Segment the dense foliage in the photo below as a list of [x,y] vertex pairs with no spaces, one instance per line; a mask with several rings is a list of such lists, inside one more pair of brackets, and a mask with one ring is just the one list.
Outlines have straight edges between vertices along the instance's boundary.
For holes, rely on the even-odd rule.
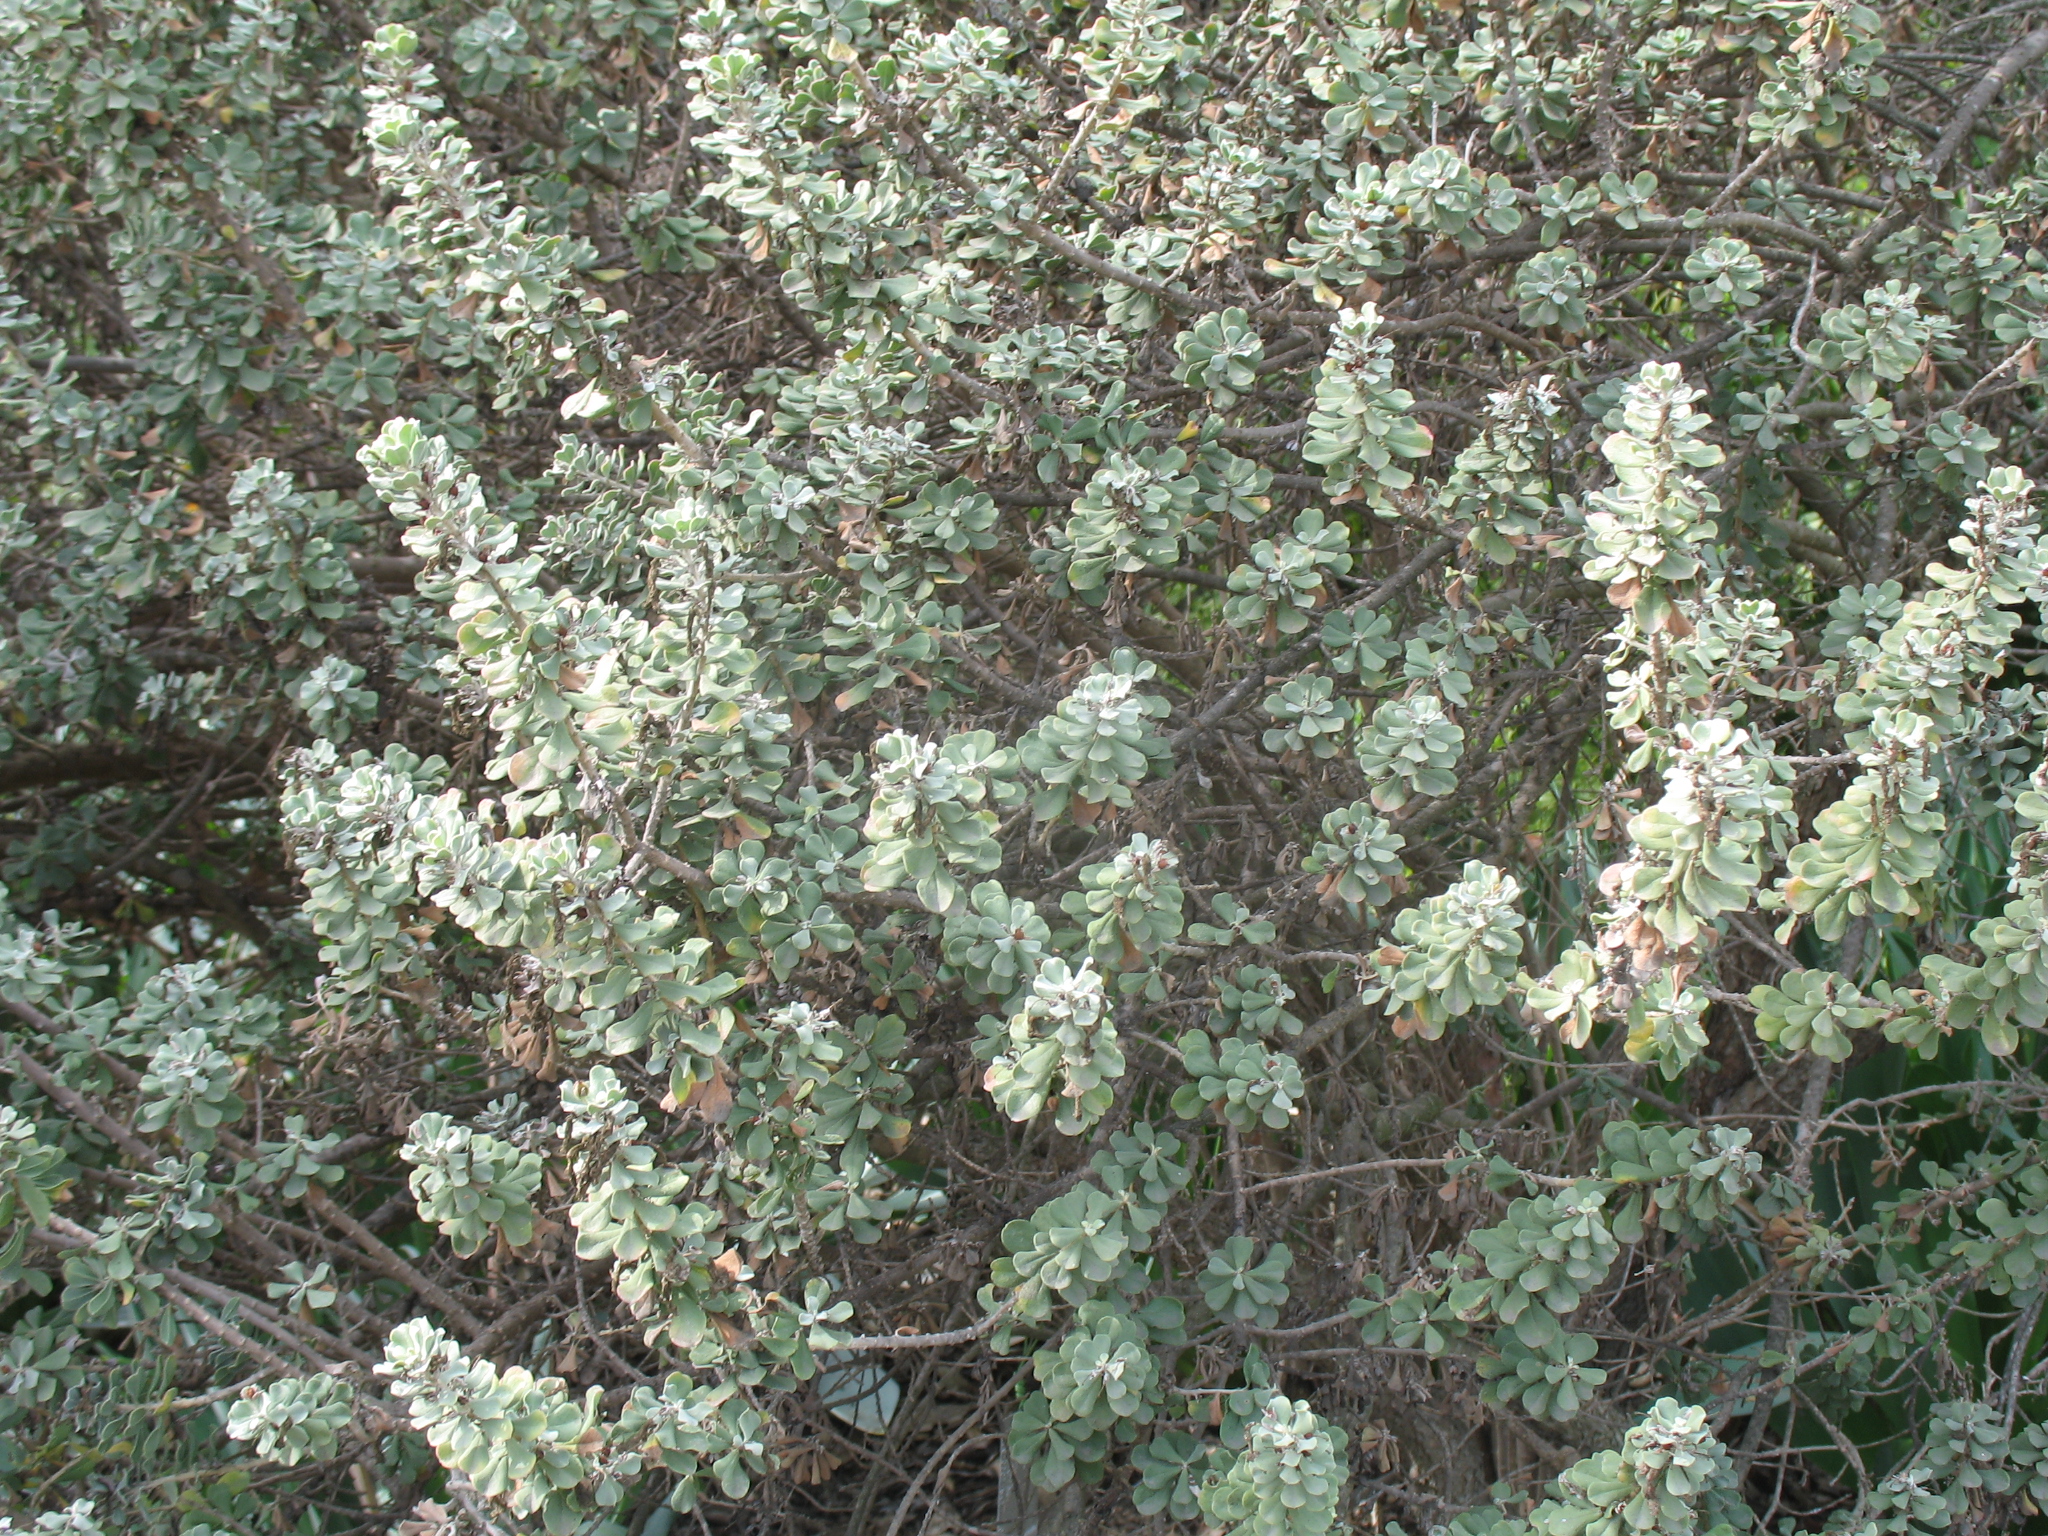
[[0,1530],[169,1536],[1208,1531],[1630,1536],[1796,1529],[1869,1536],[2018,1529],[2048,1506],[2048,812],[2042,343],[2048,340],[2048,30],[2039,1],[1613,0],[1101,3],[653,0],[0,0],[0,884]]

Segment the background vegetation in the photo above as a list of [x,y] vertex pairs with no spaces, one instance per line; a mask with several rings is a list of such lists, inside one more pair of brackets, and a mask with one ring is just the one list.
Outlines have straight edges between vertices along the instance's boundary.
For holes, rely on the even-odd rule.
[[113,1534],[846,1533],[1394,1530],[1480,1536],[2016,1530],[2048,1503],[2048,1159],[2041,1064],[2048,1000],[2040,495],[2048,302],[2048,26],[2037,2],[1866,6],[1842,0],[1253,0],[1243,4],[652,0],[5,0],[0,5],[0,551],[0,1081],[0,1529]]

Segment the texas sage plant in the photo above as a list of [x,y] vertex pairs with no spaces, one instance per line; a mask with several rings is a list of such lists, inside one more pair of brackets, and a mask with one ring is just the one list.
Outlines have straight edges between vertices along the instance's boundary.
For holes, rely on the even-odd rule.
[[1244,0],[755,0],[0,0],[0,1400],[0,1531],[110,1536],[369,1536],[1447,1531],[1459,1536],[1928,1535],[2026,1529],[2048,1505],[2048,771],[2046,767],[2048,146],[2043,5],[1942,0]]

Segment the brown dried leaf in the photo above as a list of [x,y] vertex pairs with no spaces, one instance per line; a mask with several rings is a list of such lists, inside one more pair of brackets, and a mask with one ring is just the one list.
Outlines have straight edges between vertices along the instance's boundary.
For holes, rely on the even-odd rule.
[[721,1060],[714,1058],[712,1074],[693,1089],[687,1102],[687,1107],[699,1115],[708,1124],[722,1124],[733,1106],[734,1097]]
[[441,1536],[454,1531],[454,1518],[448,1506],[423,1499],[414,1506],[412,1513],[414,1518],[400,1522],[396,1528],[396,1536]]
[[785,1473],[798,1485],[813,1485],[827,1481],[835,1470],[842,1464],[840,1459],[817,1442],[807,1442],[799,1446],[782,1452],[782,1466]]
[[387,1122],[393,1135],[400,1137],[408,1135],[413,1123],[419,1116],[420,1112],[410,1095],[401,1095],[390,1102]]

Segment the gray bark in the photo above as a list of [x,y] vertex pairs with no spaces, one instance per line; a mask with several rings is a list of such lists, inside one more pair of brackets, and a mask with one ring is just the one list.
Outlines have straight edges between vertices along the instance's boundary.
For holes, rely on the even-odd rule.
[[995,1526],[998,1536],[1084,1536],[1085,1496],[1079,1483],[1071,1483],[1054,1493],[1047,1493],[1031,1482],[1028,1466],[1015,1460],[1008,1452],[1007,1432],[998,1465],[998,1504]]

